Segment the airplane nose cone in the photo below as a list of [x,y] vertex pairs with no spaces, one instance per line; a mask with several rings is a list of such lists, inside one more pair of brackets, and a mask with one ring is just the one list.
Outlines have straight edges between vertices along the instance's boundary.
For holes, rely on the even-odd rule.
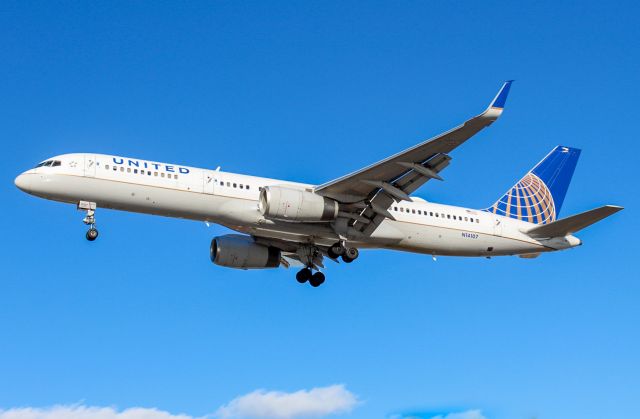
[[31,177],[29,174],[25,174],[23,173],[16,177],[14,182],[17,187],[21,190],[27,192],[29,192],[30,189]]

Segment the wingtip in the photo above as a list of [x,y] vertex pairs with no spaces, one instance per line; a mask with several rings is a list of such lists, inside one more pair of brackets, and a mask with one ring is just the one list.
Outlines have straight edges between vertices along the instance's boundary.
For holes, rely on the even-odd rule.
[[489,107],[492,108],[502,110],[505,106],[511,85],[515,80],[506,80],[500,90],[494,99],[491,103]]
[[610,209],[614,212],[616,212],[620,211],[624,209],[624,207],[616,205],[606,205],[605,207],[609,208]]

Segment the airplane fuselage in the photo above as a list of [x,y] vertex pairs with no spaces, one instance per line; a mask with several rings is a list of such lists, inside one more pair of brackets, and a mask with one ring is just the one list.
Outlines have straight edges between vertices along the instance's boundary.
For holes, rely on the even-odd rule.
[[[296,222],[272,220],[264,217],[258,208],[260,188],[273,185],[280,185],[312,191],[313,185],[198,168],[102,154],[66,154],[49,159],[60,164],[36,167],[25,172],[15,180],[19,188],[33,195],[52,200],[76,204],[81,201],[95,202],[97,207],[217,223],[239,232],[261,237],[328,246],[341,239],[331,224],[326,222]],[[544,252],[569,248],[581,244],[574,236],[544,240],[534,239],[523,233],[534,224],[480,210],[432,203],[414,197],[413,202],[403,201],[393,203],[388,209],[394,219],[385,219],[371,235],[366,237],[348,237],[350,244],[362,248],[383,248],[435,255],[480,256],[516,255],[531,256]]]

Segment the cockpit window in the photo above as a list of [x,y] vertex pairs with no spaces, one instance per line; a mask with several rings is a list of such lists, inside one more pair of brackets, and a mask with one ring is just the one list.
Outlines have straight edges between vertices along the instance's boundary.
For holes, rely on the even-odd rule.
[[43,162],[42,162],[37,165],[36,168],[39,167],[54,167],[61,166],[61,161],[57,160],[48,160]]

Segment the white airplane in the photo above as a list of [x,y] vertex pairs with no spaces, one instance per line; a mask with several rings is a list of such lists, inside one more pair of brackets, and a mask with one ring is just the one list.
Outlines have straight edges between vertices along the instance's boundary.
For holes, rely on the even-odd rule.
[[622,209],[608,205],[563,219],[557,219],[580,153],[576,148],[558,146],[492,205],[484,209],[472,209],[428,202],[410,195],[429,180],[442,180],[439,174],[449,164],[451,152],[479,131],[493,123],[501,115],[511,84],[508,80],[483,113],[444,133],[367,167],[322,185],[312,185],[123,157],[89,153],[60,155],[46,160],[16,177],[15,183],[21,190],[42,198],[74,204],[87,213],[83,221],[90,227],[85,236],[90,242],[98,238],[94,213],[97,207],[217,223],[243,234],[230,234],[212,238],[209,258],[219,266],[244,269],[288,267],[293,263],[304,266],[295,276],[299,283],[308,282],[315,288],[325,282],[323,258],[350,263],[358,257],[360,248],[380,248],[436,255],[488,257],[507,255],[534,258],[541,253],[566,249],[581,245],[581,241],[572,234]]

